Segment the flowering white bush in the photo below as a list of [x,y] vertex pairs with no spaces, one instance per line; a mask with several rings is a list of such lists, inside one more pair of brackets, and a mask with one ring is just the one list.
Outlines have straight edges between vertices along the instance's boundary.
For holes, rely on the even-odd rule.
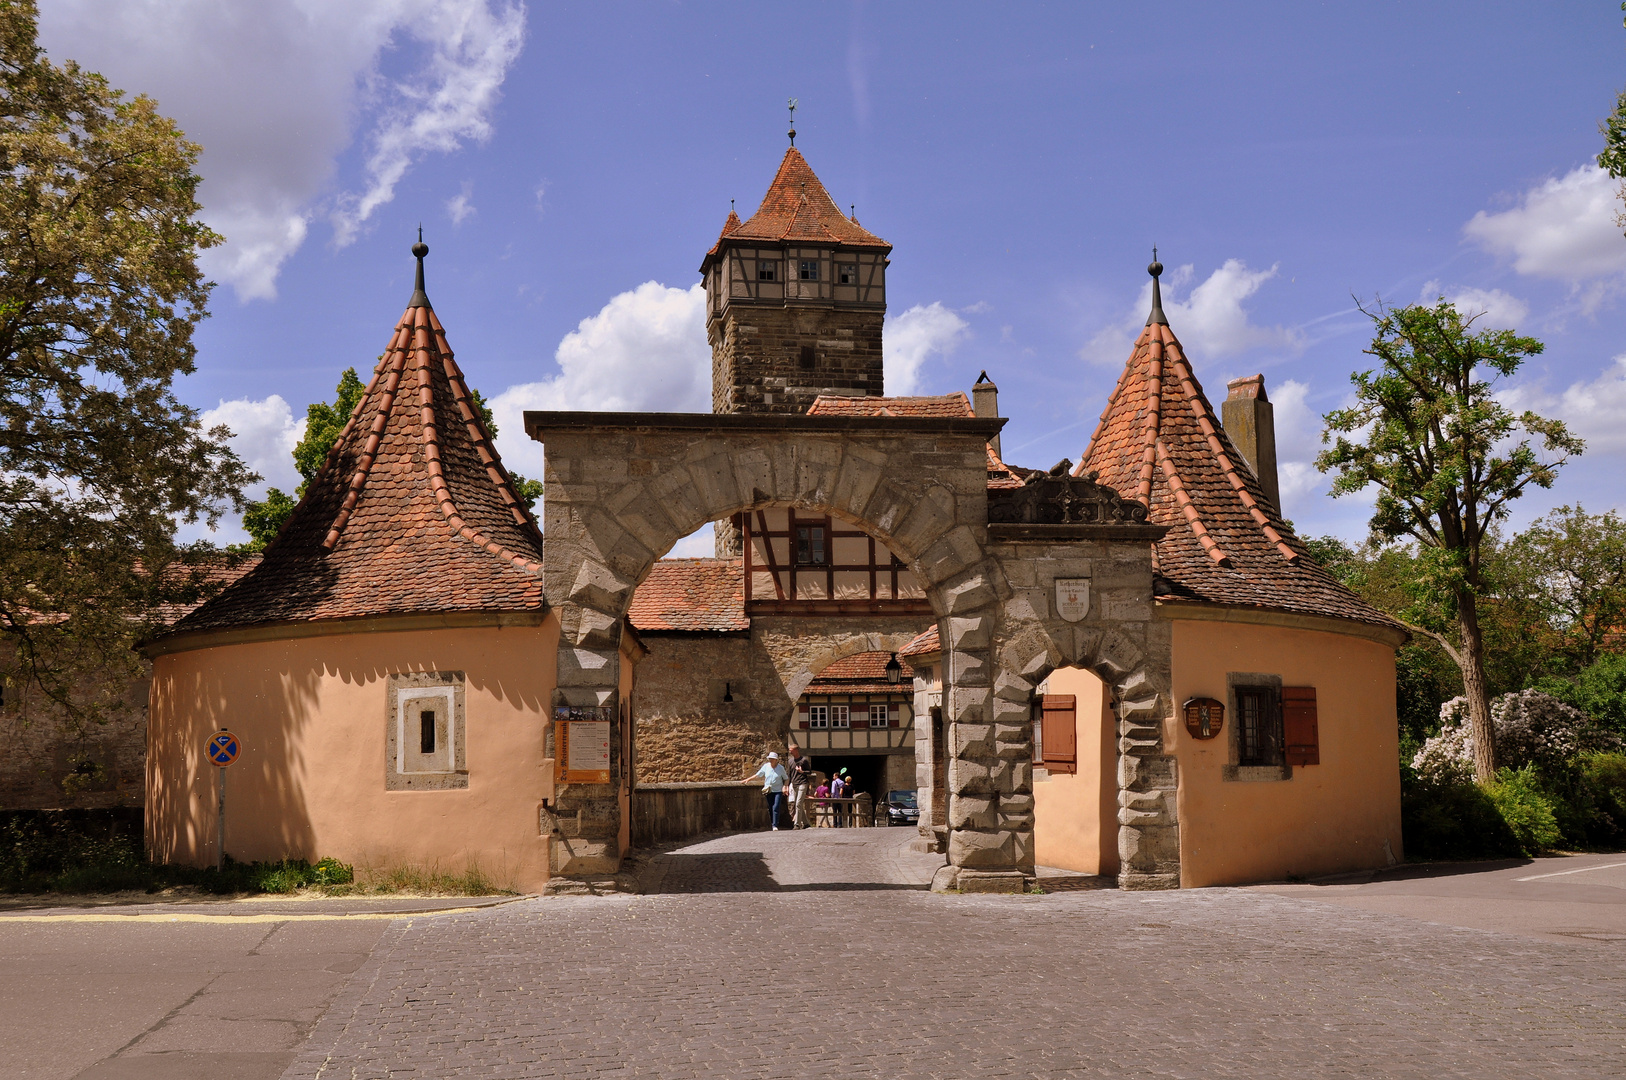
[[[1600,728],[1590,717],[1546,694],[1532,689],[1498,696],[1490,706],[1498,763],[1516,768],[1532,763],[1555,767],[1586,750],[1621,750],[1620,738]],[[1440,713],[1442,725],[1440,733],[1426,741],[1411,764],[1418,777],[1435,782],[1468,781],[1473,777],[1472,754],[1465,698],[1460,696],[1443,703]]]

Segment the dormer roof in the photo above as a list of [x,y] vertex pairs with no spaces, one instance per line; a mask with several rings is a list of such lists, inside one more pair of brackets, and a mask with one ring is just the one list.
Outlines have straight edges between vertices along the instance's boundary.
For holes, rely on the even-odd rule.
[[890,251],[891,245],[862,227],[855,218],[843,214],[800,152],[793,147],[787,150],[776,175],[755,214],[741,224],[731,213],[731,223],[738,223],[732,230],[726,223],[720,239],[751,240],[778,243],[802,243],[874,248]]
[[288,622],[400,614],[540,611],[543,607],[542,536],[506,473],[437,317],[422,290],[421,257],[418,287],[351,417],[293,513],[255,568],[174,626],[175,633]]
[[1149,520],[1170,530],[1155,546],[1155,568],[1163,581],[1161,601],[1234,605],[1340,618],[1398,628],[1398,624],[1351,592],[1314,561],[1266,496],[1245,458],[1233,446],[1157,302],[1136,343],[1075,475],[1094,474],[1097,481],[1150,506]]

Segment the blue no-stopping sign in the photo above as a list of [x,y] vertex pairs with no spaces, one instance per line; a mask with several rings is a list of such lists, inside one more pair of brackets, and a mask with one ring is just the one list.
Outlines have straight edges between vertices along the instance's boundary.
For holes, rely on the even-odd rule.
[[238,738],[227,730],[220,730],[210,737],[206,744],[206,752],[212,764],[222,768],[231,765],[238,757],[241,747]]

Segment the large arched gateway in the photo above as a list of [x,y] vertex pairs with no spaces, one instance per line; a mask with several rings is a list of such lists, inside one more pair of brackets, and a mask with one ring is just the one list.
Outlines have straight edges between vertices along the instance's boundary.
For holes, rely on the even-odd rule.
[[[1153,611],[1152,543],[1166,530],[1146,523],[1146,508],[1065,469],[991,497],[987,485],[987,445],[1004,421],[976,418],[631,414],[527,412],[526,430],[547,449],[544,578],[548,603],[559,619],[557,706],[604,707],[618,725],[624,621],[635,588],[662,554],[701,526],[759,506],[818,509],[856,524],[889,546],[922,581],[944,639],[949,868],[940,884],[964,889],[1019,890],[1034,868],[1030,703],[1036,683],[1054,666],[1088,665],[1112,685],[1119,726],[1120,883],[1128,887],[1174,887],[1179,884],[1174,765],[1163,746],[1164,721],[1171,713],[1169,628]],[[558,833],[554,870],[566,874],[604,873],[619,863],[624,801],[614,784],[571,783],[556,789],[550,824]],[[612,753],[627,742],[612,731]]]

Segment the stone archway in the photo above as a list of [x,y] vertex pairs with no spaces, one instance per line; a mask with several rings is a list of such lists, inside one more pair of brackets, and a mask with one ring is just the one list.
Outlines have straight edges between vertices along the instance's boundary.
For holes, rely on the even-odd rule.
[[834,635],[824,634],[817,640],[818,652],[798,656],[787,650],[779,650],[783,660],[776,660],[790,700],[795,703],[818,673],[837,661],[865,652],[897,652],[924,630],[929,622],[913,632],[891,633],[872,631],[855,631]]
[[[943,644],[950,828],[946,887],[1014,891],[1033,873],[1031,736],[1026,704],[1040,668],[1083,662],[1110,675],[1120,719],[1120,815],[1126,886],[1167,887],[1178,882],[1178,846],[1173,813],[1173,761],[1162,753],[1163,719],[1170,714],[1168,629],[1152,615],[1151,544],[1163,531],[1145,523],[1145,509],[1084,478],[1040,477],[995,508],[988,502],[986,442],[1004,423],[999,419],[527,412],[526,432],[546,445],[544,586],[561,626],[556,705],[616,705],[621,629],[634,589],[661,555],[702,525],[757,506],[774,504],[821,510],[855,522],[885,544],[917,574],[938,621]],[[614,785],[561,785],[551,823],[559,838],[554,871],[568,875],[608,872],[619,864],[620,805]],[[1061,619],[1051,601],[1058,580],[1089,580],[1098,600],[1076,623]]]

